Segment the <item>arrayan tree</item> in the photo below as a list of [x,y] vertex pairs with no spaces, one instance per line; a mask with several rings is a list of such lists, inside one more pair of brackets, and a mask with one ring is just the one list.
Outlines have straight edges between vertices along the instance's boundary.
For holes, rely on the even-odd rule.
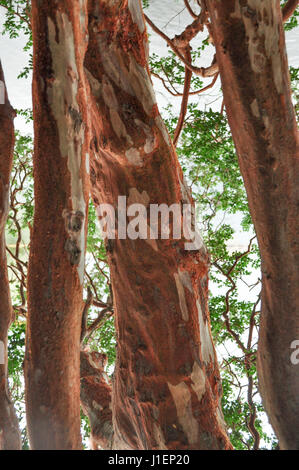
[[[17,239],[13,250],[7,246],[13,280],[14,313],[17,319],[12,330],[11,371],[23,369],[18,351],[23,340],[25,319],[27,323],[25,365],[26,418],[31,449],[81,449],[80,406],[88,419],[84,426],[91,435],[92,448],[137,449],[218,449],[259,448],[263,433],[258,415],[262,405],[256,402],[255,338],[260,308],[261,322],[258,352],[259,390],[281,449],[298,449],[298,367],[290,361],[291,345],[298,335],[298,185],[298,136],[285,49],[283,23],[291,18],[298,2],[290,1],[281,9],[280,1],[213,1],[183,2],[193,22],[171,39],[144,14],[139,0],[86,0],[0,2],[7,10],[5,28],[13,38],[22,28],[33,42],[34,218],[32,184],[31,139],[17,135],[10,194],[9,233]],[[203,212],[201,217],[207,247],[201,242],[189,250],[185,248],[190,237],[186,230],[182,239],[151,239],[149,225],[150,205],[194,204],[191,192],[184,178],[180,162]],[[232,234],[231,226],[212,224],[217,213],[242,212],[244,229],[252,224],[238,166],[239,161],[261,256],[262,294],[252,302],[241,302],[236,295],[238,280],[260,265],[254,232],[245,251],[229,253],[226,245]],[[116,238],[103,242],[96,233],[96,215],[104,216],[103,203],[118,209],[119,196],[126,196],[128,204],[141,204],[146,207],[147,236],[143,239],[123,236],[123,228],[129,221],[116,217]],[[5,106],[1,105],[1,141],[1,178],[7,195],[0,200],[4,227],[10,168],[13,150],[13,113],[5,95]],[[7,386],[7,361],[1,377],[0,448],[20,448],[20,437],[13,410],[7,420],[7,403],[12,408]],[[155,77],[171,94],[183,98],[178,119],[169,110],[165,125],[159,113],[151,77]],[[213,87],[220,75],[224,102],[220,113],[199,110],[191,98]],[[149,57],[146,23],[167,42],[170,52],[167,58]],[[224,395],[221,408],[222,384],[212,334],[217,345],[232,341],[241,353],[221,361]],[[5,346],[12,310],[8,296],[1,317],[1,337]],[[217,51],[211,66],[199,68],[200,54],[210,41]],[[29,266],[21,248],[26,224],[31,228]],[[194,53],[190,43],[200,32],[208,30],[209,39]],[[9,296],[5,256],[1,260],[1,291]],[[209,298],[208,281],[210,265],[212,280],[226,290]],[[228,397],[240,375],[247,380],[239,384],[239,397],[230,403]],[[116,360],[112,379],[105,371],[108,351],[109,365],[113,364],[116,340]],[[224,106],[238,156],[237,161],[224,113]],[[248,391],[246,408],[240,397],[243,386]],[[13,380],[13,397],[23,388]],[[30,111],[18,112],[30,120]],[[250,434],[244,439],[244,427]],[[240,413],[243,421],[236,426]],[[183,210],[175,216],[182,219]]]
[[228,119],[238,155],[252,217],[257,235],[262,263],[262,286],[261,319],[258,354],[258,367],[260,391],[271,422],[279,439],[281,449],[299,449],[299,439],[297,431],[299,415],[299,368],[294,366],[290,360],[290,346],[298,334],[299,324],[299,258],[298,239],[299,219],[298,215],[299,135],[290,90],[290,84],[280,5],[278,1],[226,2],[208,1],[207,5],[210,13],[212,37],[215,44]]

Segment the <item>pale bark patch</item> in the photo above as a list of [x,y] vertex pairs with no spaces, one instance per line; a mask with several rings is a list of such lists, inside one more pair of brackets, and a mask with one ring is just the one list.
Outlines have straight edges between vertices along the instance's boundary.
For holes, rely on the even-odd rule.
[[191,445],[198,443],[198,424],[196,420],[193,415],[192,411],[191,394],[185,382],[182,382],[176,385],[172,385],[172,384],[168,382],[168,386],[174,401],[176,407],[178,419],[187,437],[188,441]]
[[119,139],[123,137],[126,139],[128,144],[131,145],[133,143],[131,138],[128,134],[125,125],[121,119],[117,110],[112,108],[110,108],[110,119],[113,129],[115,133]]
[[[68,167],[71,177],[71,198],[73,211],[81,211],[84,215],[86,212],[86,205],[84,196],[82,179],[80,172],[85,129],[81,118],[80,109],[77,100],[79,78],[76,66],[76,59],[74,43],[74,37],[72,25],[66,14],[57,11],[56,17],[57,27],[59,34],[59,42],[56,41],[56,29],[54,24],[50,17],[48,18],[49,46],[51,53],[55,79],[52,85],[47,87],[48,98],[54,117],[57,122],[57,127],[59,135],[60,149],[62,157],[67,157]],[[77,268],[81,284],[83,283],[85,263],[84,255],[85,249],[85,234],[84,223],[76,237],[79,249],[81,253],[80,259]]]
[[260,114],[257,101],[258,100],[254,99],[251,104],[250,107],[251,105],[251,110],[253,114],[256,118],[260,118]]
[[133,120],[137,126],[142,128],[143,132],[145,133],[146,139],[144,147],[144,151],[146,155],[152,153],[155,147],[156,141],[155,137],[149,126],[144,123],[138,119]]
[[[81,27],[86,26],[87,26],[86,21],[87,17],[86,12],[86,7],[85,9],[86,3],[86,1],[84,0],[79,0],[80,12],[79,19],[80,17],[80,23]],[[88,36],[87,29],[86,27],[86,34],[85,39],[86,41],[88,40]]]
[[135,204],[142,204],[147,207],[150,201],[150,197],[146,191],[139,192],[136,188],[130,188],[129,193],[128,201],[128,205]]
[[[108,46],[106,40],[99,36],[98,39],[98,44],[100,51],[102,63],[106,74],[115,84],[127,93],[137,98],[142,105],[147,115],[152,115],[154,105],[156,105],[156,99],[150,78],[146,69],[139,64],[132,55],[125,55],[114,43]],[[126,64],[129,59],[129,65]]]
[[105,104],[110,108],[118,109],[118,101],[115,95],[115,93],[113,87],[110,83],[107,77],[104,74],[103,79],[102,90],[102,94]]
[[92,402],[93,409],[94,408],[100,411],[104,410],[103,409],[103,405],[102,407],[101,404],[97,403],[94,399]]
[[133,22],[138,26],[140,32],[143,33],[145,29],[144,21],[142,13],[141,6],[139,0],[128,0],[128,7],[130,11],[132,18]]
[[176,284],[179,300],[180,308],[182,315],[183,320],[188,321],[189,317],[188,309],[186,301],[184,286],[184,278],[181,277],[181,275],[180,270],[178,273],[174,273],[174,276]]
[[85,159],[86,169],[86,173],[89,174],[90,174],[90,158],[89,153],[86,153]]
[[155,122],[157,126],[161,132],[165,142],[168,146],[171,146],[172,144],[171,140],[166,127],[160,115],[159,115],[155,117]]
[[[244,24],[248,41],[248,51],[252,68],[255,73],[262,73],[264,69],[267,60],[271,60],[274,80],[278,93],[283,93],[282,57],[280,49],[280,33],[277,19],[273,18],[273,13],[277,16],[277,8],[273,8],[273,0],[265,0],[262,2],[259,0],[248,0],[246,6],[241,6],[239,1],[235,2],[235,11],[231,16],[242,20]],[[265,49],[265,54],[261,53],[261,43]],[[262,19],[257,21],[258,15]]]
[[208,322],[204,320],[202,311],[199,300],[197,300],[196,303],[198,311],[200,331],[200,345],[202,357],[203,361],[207,364],[211,361],[215,362],[215,354]]
[[128,150],[125,152],[126,157],[130,163],[136,166],[142,166],[143,163],[141,157],[140,158],[140,153],[138,149],[132,147]]
[[203,371],[200,367],[197,362],[194,362],[193,369],[191,375],[191,379],[193,383],[191,386],[197,396],[200,402],[202,398],[205,393],[206,389],[206,382],[205,375]]

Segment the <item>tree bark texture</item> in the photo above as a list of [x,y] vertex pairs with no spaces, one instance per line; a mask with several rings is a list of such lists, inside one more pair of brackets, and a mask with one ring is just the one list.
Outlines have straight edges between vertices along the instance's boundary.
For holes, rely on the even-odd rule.
[[91,429],[91,446],[93,450],[102,449],[110,450],[113,444],[113,440],[112,403],[112,386],[109,378],[105,371],[105,367],[107,362],[107,356],[101,353],[95,352],[81,351],[81,359],[80,363],[81,375],[81,402],[84,413],[88,416]]
[[299,337],[299,245],[298,241],[299,225],[299,171],[298,130],[291,98],[289,74],[280,4],[278,0],[219,1],[208,0],[207,4],[211,18],[213,39],[216,47],[217,59],[220,71],[226,109],[247,193],[251,213],[257,235],[262,261],[262,307],[258,354],[258,372],[261,395],[271,423],[279,439],[281,449],[299,449],[299,367],[291,362],[291,343]]
[[[116,312],[117,348],[117,362],[114,376],[112,404],[114,431],[114,449],[231,449],[220,408],[221,386],[216,355],[211,336],[208,306],[208,279],[209,257],[204,246],[194,251],[185,250],[185,239],[153,240],[148,235],[147,239],[122,239],[108,240],[107,246]],[[85,61],[85,71],[89,80],[91,95],[89,107],[92,116],[91,167],[92,196],[97,208],[102,203],[109,203],[116,209],[119,195],[126,196],[128,205],[138,203],[146,206],[164,203],[168,205],[190,203],[192,199],[184,180],[173,145],[158,111],[148,68],[148,48],[147,35],[140,2],[127,0],[88,0],[89,43]],[[118,219],[118,232],[122,223]]]
[[0,80],[1,86],[0,119],[0,343],[0,439],[0,450],[19,450],[21,447],[21,440],[18,421],[10,395],[8,387],[7,339],[9,327],[11,323],[13,315],[11,302],[7,268],[5,233],[5,226],[9,210],[9,183],[13,160],[14,144],[15,139],[14,134],[14,126],[13,121],[16,113],[9,103],[2,67],[0,60]]
[[27,332],[26,367],[26,395],[28,430],[32,449],[81,449],[80,424],[80,342],[81,316],[83,308],[82,296],[89,188],[88,118],[86,114],[86,89],[83,71],[83,60],[87,44],[87,27],[84,1],[73,1],[33,0],[32,5],[32,20],[34,51],[33,101],[35,141],[34,159],[35,201],[34,228],[32,233],[28,280],[28,304],[29,314]]

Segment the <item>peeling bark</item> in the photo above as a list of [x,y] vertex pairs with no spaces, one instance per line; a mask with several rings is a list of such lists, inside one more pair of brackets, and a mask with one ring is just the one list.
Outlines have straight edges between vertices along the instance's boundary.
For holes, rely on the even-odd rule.
[[[14,142],[15,141],[13,120],[15,116],[15,112],[11,106],[6,91],[2,66],[0,60],[0,81],[4,98],[4,102],[0,102],[0,340],[1,344],[0,359],[0,450],[21,450],[21,439],[18,420],[10,397],[10,393],[8,388],[7,357],[7,339],[8,331],[13,316],[7,270],[5,233],[5,226],[9,209],[9,184],[13,160]],[[4,363],[2,365],[2,359],[4,359]]]
[[32,449],[81,449],[80,424],[80,346],[81,316],[83,308],[82,291],[89,192],[87,175],[89,158],[87,145],[88,140],[88,117],[86,113],[86,88],[83,70],[83,60],[87,44],[85,1],[70,1],[58,2],[33,0],[32,5],[32,20],[34,51],[33,103],[34,113],[35,146],[34,155],[35,199],[34,225],[31,242],[28,281],[28,312],[27,343],[25,363],[26,377],[26,399],[29,436]]
[[81,359],[80,363],[81,377],[81,403],[84,412],[89,419],[91,430],[91,442],[93,450],[102,449],[108,450],[112,448],[113,438],[112,407],[112,386],[109,378],[105,371],[105,367],[108,359],[105,355],[95,352],[81,351]]
[[[211,336],[208,306],[208,275],[209,259],[205,247],[191,252],[185,250],[184,240],[117,239],[108,241],[107,246],[116,309],[117,357],[112,403],[115,436],[114,449],[231,449],[220,410],[221,386],[216,356]],[[116,207],[119,194],[128,197],[128,203],[159,204],[190,203],[191,197],[183,181],[183,175],[172,143],[158,111],[147,63],[147,34],[139,2],[89,0],[89,44],[84,66],[91,88],[90,108],[93,126],[93,138],[91,142],[91,175],[92,193],[95,204],[108,203]]]
[[260,392],[271,423],[279,439],[281,449],[299,449],[299,369],[290,361],[292,341],[299,338],[299,248],[298,244],[299,222],[299,169],[298,132],[291,97],[288,66],[280,5],[279,1],[267,0],[230,1],[223,2],[208,0],[207,4],[211,17],[213,37],[215,43],[228,119],[237,151],[247,193],[251,213],[257,234],[262,261],[262,273],[263,277],[261,321],[258,354],[258,368]]

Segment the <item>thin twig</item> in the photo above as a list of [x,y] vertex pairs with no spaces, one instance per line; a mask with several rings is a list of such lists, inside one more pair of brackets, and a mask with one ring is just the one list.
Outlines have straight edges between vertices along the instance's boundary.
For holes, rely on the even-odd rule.
[[188,0],[184,0],[184,3],[189,13],[193,18],[197,18],[198,17],[191,7]]
[[[174,134],[173,143],[176,147],[181,132],[183,127],[184,122],[187,111],[189,96],[190,89],[191,85],[192,73],[186,66],[185,68],[185,75],[184,88],[183,97],[181,105],[180,115],[178,121]],[[191,55],[190,46],[187,46],[184,53],[186,58],[190,63],[191,61]]]

